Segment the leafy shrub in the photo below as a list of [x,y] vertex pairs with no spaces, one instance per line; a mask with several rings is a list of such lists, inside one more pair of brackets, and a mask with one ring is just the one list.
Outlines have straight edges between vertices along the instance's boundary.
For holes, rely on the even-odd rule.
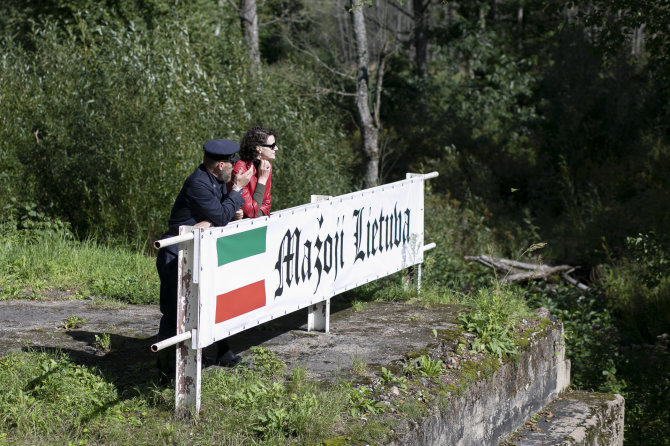
[[476,255],[496,251],[494,234],[486,224],[485,217],[463,207],[458,201],[451,199],[449,195],[427,192],[425,199],[425,243],[436,243],[436,248],[425,253],[425,265],[423,269],[423,281],[435,287],[465,292],[490,283],[490,274],[485,269],[464,259],[464,255]]
[[653,233],[648,233],[626,238],[626,254],[615,266],[603,266],[605,295],[610,299],[621,321],[621,331],[636,342],[654,342],[657,336],[663,333],[670,333],[670,253]]
[[[220,429],[221,423],[225,423],[225,431],[235,432],[237,439],[245,439],[249,442],[264,442],[264,444],[275,444],[286,441],[286,437],[296,437],[309,444],[325,434],[339,418],[347,402],[342,399],[348,395],[338,389],[322,390],[307,382],[286,381],[283,372],[286,365],[273,354],[263,349],[255,349],[253,353],[253,369],[238,368],[228,371],[222,370],[209,376],[203,383],[203,403],[218,409],[209,415],[211,426]],[[292,374],[293,379],[300,379],[301,372]],[[218,419],[211,419],[222,415],[226,417]]]
[[607,305],[607,300],[599,290],[585,292],[570,286],[541,283],[527,288],[524,292],[529,306],[547,308],[552,315],[560,319],[564,326],[567,356],[571,361],[571,384],[577,388],[584,389],[594,389],[605,392],[619,391],[625,384],[618,375],[618,363],[622,360],[619,350],[620,335],[616,327],[616,320]]

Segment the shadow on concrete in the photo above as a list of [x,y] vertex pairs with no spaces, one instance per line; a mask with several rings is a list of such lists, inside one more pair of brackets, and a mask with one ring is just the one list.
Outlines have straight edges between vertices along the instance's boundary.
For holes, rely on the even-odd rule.
[[[39,341],[31,343],[23,347],[24,351],[30,350],[64,354],[74,363],[97,368],[107,380],[116,384],[120,391],[157,382],[159,377],[156,361],[157,355],[149,349],[157,340],[156,336],[140,338],[113,333],[109,333],[110,351],[104,351],[99,348],[96,336],[101,337],[103,333],[77,329],[62,332],[72,340],[61,347],[50,345],[40,345]],[[306,330],[307,310],[304,309],[234,335],[229,340],[232,350],[244,356],[250,354],[249,349],[254,346],[260,346],[276,337],[293,330]],[[216,357],[216,347],[212,345],[203,349],[203,359]]]

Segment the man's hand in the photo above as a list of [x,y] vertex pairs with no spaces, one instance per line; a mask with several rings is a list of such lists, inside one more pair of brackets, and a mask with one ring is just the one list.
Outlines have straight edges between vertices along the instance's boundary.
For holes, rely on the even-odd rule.
[[212,227],[212,223],[209,221],[205,220],[195,224],[194,227],[203,228],[208,228]]
[[243,213],[242,209],[238,209],[240,210],[236,211],[234,216],[232,220],[233,221],[239,220],[243,219]]
[[258,183],[265,185],[270,174],[270,170],[271,166],[269,161],[267,160],[261,160],[259,166],[259,176]]
[[239,187],[242,188],[246,186],[249,182],[253,174],[253,169],[249,169],[245,172],[238,172],[235,178],[234,184]]

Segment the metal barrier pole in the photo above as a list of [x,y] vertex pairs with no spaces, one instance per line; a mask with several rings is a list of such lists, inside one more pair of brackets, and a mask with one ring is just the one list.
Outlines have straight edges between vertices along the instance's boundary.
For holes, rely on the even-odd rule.
[[194,236],[193,232],[188,232],[190,233],[180,234],[180,235],[167,238],[160,240],[155,241],[154,244],[155,248],[159,249],[165,247],[180,243],[191,240],[193,240]]
[[151,346],[151,350],[154,352],[157,352],[163,349],[187,340],[192,338],[192,332],[189,331],[173,337],[168,338],[162,341],[156,343]]

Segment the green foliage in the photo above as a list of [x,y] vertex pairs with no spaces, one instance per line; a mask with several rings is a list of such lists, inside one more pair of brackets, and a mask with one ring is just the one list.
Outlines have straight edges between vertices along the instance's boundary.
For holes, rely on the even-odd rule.
[[253,355],[253,368],[263,374],[269,376],[274,376],[279,374],[284,371],[286,364],[278,358],[276,354],[264,348],[256,346],[252,346],[250,349]]
[[657,336],[670,331],[670,253],[653,233],[648,233],[626,238],[626,255],[615,265],[603,267],[605,292],[619,316],[622,331],[636,342],[654,342]]
[[66,225],[58,221],[3,220],[0,225],[4,229],[0,235],[0,254],[4,260],[0,265],[0,299],[17,298],[40,298],[66,295],[78,297],[98,296],[130,303],[152,303],[158,300],[158,280],[153,259],[131,249],[100,244],[91,239],[82,242],[74,240]]
[[517,354],[517,351],[512,332],[515,327],[523,317],[527,317],[530,313],[519,293],[509,287],[498,286],[488,289],[480,289],[470,300],[472,311],[459,316],[465,330],[477,335],[472,344],[473,351],[485,351],[498,357]]
[[408,381],[407,377],[403,376],[396,376],[389,370],[384,367],[381,367],[381,374],[382,372],[381,378],[382,382],[387,385],[396,385],[400,391],[406,392],[408,387]]
[[349,386],[349,409],[352,417],[358,417],[367,414],[379,414],[385,411],[385,407],[383,403],[372,398],[372,392],[367,386],[353,387]]
[[[295,444],[303,445],[316,444],[335,435],[342,435],[355,440],[363,438],[380,439],[380,427],[373,417],[385,411],[385,405],[373,399],[368,387],[355,388],[349,383],[325,387],[305,379],[304,370],[289,374],[268,375],[265,371],[240,367],[228,370],[220,369],[204,373],[202,385],[202,409],[197,423],[174,418],[174,391],[143,382],[123,392],[96,370],[73,362],[68,357],[58,354],[30,351],[14,353],[0,358],[0,378],[4,384],[0,395],[0,441],[9,444],[39,444],[46,438],[59,444],[153,444],[157,441],[177,444],[257,444],[262,445]],[[349,422],[352,414],[356,417],[364,416],[369,420],[364,424]]]
[[18,353],[0,357],[0,377],[3,383],[3,390],[0,394],[0,422],[7,431],[11,430],[13,437],[17,435],[26,439],[65,434],[71,438],[79,435],[86,426],[95,425],[101,415],[107,412],[113,412],[116,405],[120,411],[128,410],[128,406],[118,400],[118,395],[113,385],[107,382],[97,373],[83,366],[73,364],[66,357],[41,353]]
[[[486,217],[466,207],[449,196],[436,193],[428,193],[425,198],[425,237],[426,243],[436,243],[436,248],[426,253],[422,281],[441,290],[465,291],[488,285],[490,278],[487,271],[464,259],[464,255],[476,255],[482,253],[489,253],[496,244],[493,231],[487,224]],[[445,301],[453,300],[453,296],[445,296]]]
[[[99,23],[98,15],[86,10],[79,11],[77,21],[88,28],[97,25],[87,46],[79,38],[64,39],[71,25],[64,22],[36,21],[29,33],[30,49],[7,37],[4,56],[0,61],[3,79],[0,85],[0,114],[3,118],[0,171],[8,187],[0,195],[0,205],[4,206],[12,200],[35,202],[42,209],[71,223],[78,233],[143,242],[153,239],[164,230],[170,208],[184,178],[200,163],[202,142],[217,137],[239,138],[248,127],[259,122],[279,130],[280,156],[276,164],[273,193],[275,209],[309,202],[309,194],[338,194],[348,191],[352,156],[325,104],[303,96],[287,80],[290,68],[269,68],[256,78],[246,75],[246,55],[237,32],[226,32],[217,37],[211,36],[217,24],[225,23],[232,31],[238,29],[233,11],[212,5],[209,12],[202,1],[196,6],[175,8],[173,17],[169,13],[149,29],[139,29],[124,20]],[[36,165],[51,166],[38,171]]]
[[100,336],[96,334],[94,337],[94,347],[100,351],[107,352],[111,351],[111,339],[109,333],[102,333]]
[[66,330],[81,328],[80,327],[87,322],[87,320],[75,315],[69,315],[65,321],[60,326]]
[[600,292],[585,293],[576,288],[562,285],[545,285],[532,286],[525,293],[529,305],[533,307],[543,307],[548,309],[552,315],[560,319],[564,326],[567,357],[571,360],[571,383],[578,389],[592,389],[604,392],[619,391],[626,386],[617,375],[617,364],[621,359],[618,347],[620,339],[611,310],[607,308],[607,301]]
[[436,359],[432,359],[426,355],[422,355],[414,359],[407,361],[403,364],[403,374],[410,376],[419,376],[431,378],[440,376],[444,371],[442,360]]
[[[296,439],[302,444],[314,441],[328,432],[328,428],[337,420],[346,403],[344,392],[340,394],[335,390],[325,392],[317,389],[313,384],[302,381],[300,372],[292,375],[292,380],[288,382],[284,381],[281,374],[277,375],[278,369],[274,366],[269,369],[276,371],[268,374],[268,369],[247,369],[239,368],[228,371],[218,371],[203,382],[203,404],[218,408],[210,416],[205,415],[205,422],[212,423],[212,428],[217,427],[211,434],[228,436],[235,432],[238,439],[266,444],[284,443],[286,437]],[[275,358],[268,358],[266,352],[258,352],[254,355],[276,362]]]

